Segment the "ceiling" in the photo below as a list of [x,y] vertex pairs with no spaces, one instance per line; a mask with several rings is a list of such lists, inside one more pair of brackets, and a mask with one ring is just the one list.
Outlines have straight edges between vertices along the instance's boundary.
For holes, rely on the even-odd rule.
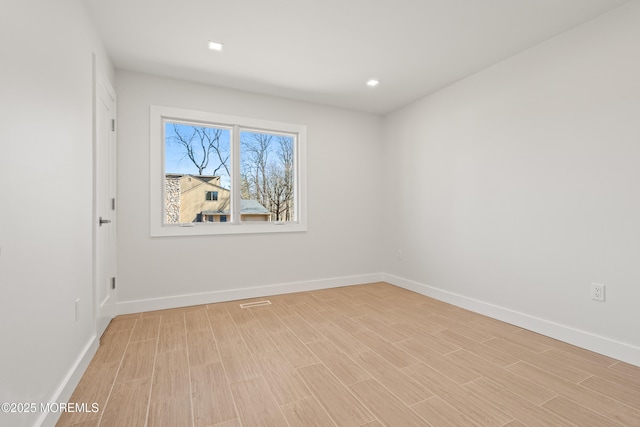
[[[234,0],[85,0],[116,68],[137,71],[383,115],[595,17],[626,2],[624,0]],[[208,40],[223,42],[222,52],[208,50]],[[371,78],[381,80],[375,89],[364,84]]]

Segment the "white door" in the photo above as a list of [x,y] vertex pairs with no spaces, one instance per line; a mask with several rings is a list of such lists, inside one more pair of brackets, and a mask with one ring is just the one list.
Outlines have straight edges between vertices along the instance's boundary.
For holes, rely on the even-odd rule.
[[96,87],[95,128],[94,152],[95,156],[95,192],[94,201],[95,205],[94,232],[95,257],[94,266],[95,305],[97,336],[101,336],[111,320],[115,316],[116,256],[116,133],[115,129],[116,107],[116,100],[115,93],[108,81],[96,73],[94,79]]

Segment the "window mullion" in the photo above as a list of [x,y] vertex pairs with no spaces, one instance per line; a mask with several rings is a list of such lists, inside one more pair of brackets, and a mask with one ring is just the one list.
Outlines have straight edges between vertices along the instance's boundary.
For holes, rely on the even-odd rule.
[[232,170],[231,185],[231,220],[235,223],[240,223],[241,217],[240,215],[241,211],[241,192],[240,161],[240,130],[238,125],[234,125],[232,133],[232,147],[231,166]]

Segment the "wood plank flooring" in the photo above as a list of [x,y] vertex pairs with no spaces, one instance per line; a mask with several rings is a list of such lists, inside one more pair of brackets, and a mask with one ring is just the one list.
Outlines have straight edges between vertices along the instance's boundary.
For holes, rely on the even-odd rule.
[[[75,403],[99,403],[99,412],[64,413],[56,426],[180,427],[321,426],[640,426],[640,368],[386,284],[377,283],[121,316],[114,319],[104,335],[100,347],[70,400]],[[269,299],[272,304],[241,309],[239,304]]]

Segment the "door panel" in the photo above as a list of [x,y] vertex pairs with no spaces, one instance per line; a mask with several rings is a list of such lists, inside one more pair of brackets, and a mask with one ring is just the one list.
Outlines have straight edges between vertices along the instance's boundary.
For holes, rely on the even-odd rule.
[[115,94],[106,79],[96,76],[95,167],[95,220],[94,224],[95,236],[95,299],[97,336],[100,337],[115,314],[115,290],[111,287],[116,276],[116,204],[116,134],[115,130],[116,106]]

